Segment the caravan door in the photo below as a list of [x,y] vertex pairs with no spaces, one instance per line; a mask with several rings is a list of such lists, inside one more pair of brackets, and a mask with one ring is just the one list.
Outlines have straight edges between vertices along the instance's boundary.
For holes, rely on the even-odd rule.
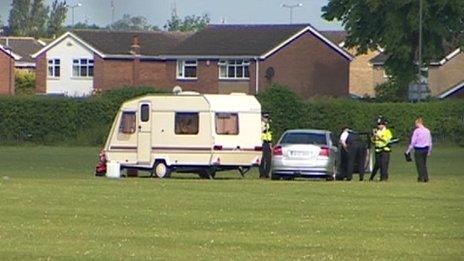
[[151,161],[151,125],[152,120],[151,107],[151,103],[149,102],[143,101],[139,103],[138,123],[137,150],[137,157],[138,165],[149,165]]

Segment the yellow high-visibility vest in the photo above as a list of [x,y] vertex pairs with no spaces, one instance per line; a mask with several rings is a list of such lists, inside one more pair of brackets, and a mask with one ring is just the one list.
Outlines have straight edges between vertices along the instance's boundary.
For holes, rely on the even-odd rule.
[[384,151],[386,152],[390,152],[391,150],[389,143],[392,138],[392,134],[390,130],[386,128],[382,129],[384,130],[377,130],[377,132],[376,132],[378,137],[373,136],[372,138],[372,142],[374,143],[375,148],[375,152],[380,152]]
[[272,140],[272,132],[269,130],[265,131],[264,131],[261,136],[262,141],[271,142]]

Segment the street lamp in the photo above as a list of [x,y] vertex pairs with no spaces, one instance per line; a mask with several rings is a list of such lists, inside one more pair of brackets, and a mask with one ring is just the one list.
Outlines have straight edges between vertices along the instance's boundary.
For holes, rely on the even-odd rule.
[[293,22],[293,9],[295,8],[302,7],[303,5],[302,3],[294,4],[286,4],[285,3],[281,4],[281,7],[286,8],[288,8],[290,11],[290,24],[294,23]]
[[71,6],[70,6],[72,13],[72,28],[74,28],[74,9],[77,7],[81,7],[82,5],[80,2],[76,4],[75,4]]
[[417,82],[410,84],[409,88],[409,92],[408,96],[410,101],[415,101],[419,102],[421,99],[426,97],[427,93],[427,79],[422,74],[423,70],[422,65],[422,48],[423,42],[422,44],[423,38],[423,0],[419,0],[419,25],[418,48],[418,52],[417,63],[418,67],[417,76]]

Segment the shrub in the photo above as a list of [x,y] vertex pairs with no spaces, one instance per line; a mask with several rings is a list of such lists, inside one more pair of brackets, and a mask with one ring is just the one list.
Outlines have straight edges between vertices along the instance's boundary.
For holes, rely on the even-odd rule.
[[[283,86],[274,85],[257,96],[261,103],[264,111],[268,111],[271,116],[271,126],[275,142],[285,130],[300,128],[327,129],[337,135],[344,124],[358,131],[369,131],[375,126],[374,121],[378,115],[383,115],[390,121],[389,126],[396,137],[400,138],[402,142],[407,143],[413,127],[414,119],[419,116],[423,117],[426,125],[432,132],[435,141],[442,142],[451,142],[464,145],[464,101],[454,101],[426,102],[413,104],[409,103],[367,103],[344,99],[332,99],[303,101],[295,94]],[[83,99],[61,98],[53,98],[38,96],[6,96],[0,97],[0,143],[22,143],[26,142],[40,144],[102,145],[105,141],[112,123],[122,101],[137,96],[158,91],[151,88],[142,88],[138,91],[123,89]]]
[[304,105],[302,100],[294,93],[284,86],[274,84],[265,91],[256,96],[262,105],[262,111],[269,112],[271,120],[271,129],[273,133],[273,139],[277,139],[286,129],[291,129],[303,127],[301,121],[304,116]]
[[35,92],[35,73],[30,72],[26,71],[18,71],[16,72],[15,73],[15,93],[18,95],[33,95]]
[[263,110],[270,111],[272,121],[271,128],[274,133],[274,142],[285,130],[297,128],[322,129],[330,130],[334,134],[338,135],[342,126],[347,125],[357,131],[366,132],[371,131],[375,124],[376,119],[380,114],[388,119],[393,133],[403,143],[409,142],[410,135],[413,129],[413,122],[419,116],[423,117],[426,125],[432,132],[434,140],[440,142],[451,142],[457,144],[464,145],[464,101],[440,101],[417,103],[368,103],[345,99],[328,99],[307,101],[303,102],[297,98],[295,94],[281,86],[275,86],[257,95],[262,104]]
[[96,97],[100,97],[104,99],[112,102],[118,105],[122,104],[123,102],[136,97],[148,94],[159,93],[165,93],[167,92],[156,89],[152,87],[136,87],[138,88],[130,87],[124,87],[122,88],[121,88],[110,90],[105,91],[95,96]]

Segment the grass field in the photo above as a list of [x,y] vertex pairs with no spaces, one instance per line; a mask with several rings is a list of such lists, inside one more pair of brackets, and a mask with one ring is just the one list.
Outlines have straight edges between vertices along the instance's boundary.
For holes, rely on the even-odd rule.
[[259,180],[255,170],[242,179],[235,173],[218,173],[216,180],[201,180],[192,175],[178,175],[166,180],[147,178],[110,179],[93,177],[93,169],[97,159],[98,148],[62,147],[0,147],[0,260],[59,259],[184,259],[188,260],[249,259],[310,259],[319,260],[344,259],[464,260],[464,148],[436,148],[429,164],[431,182],[427,184],[417,183],[415,167],[402,159],[403,148],[396,148],[391,161],[389,183],[369,182],[283,181]]

